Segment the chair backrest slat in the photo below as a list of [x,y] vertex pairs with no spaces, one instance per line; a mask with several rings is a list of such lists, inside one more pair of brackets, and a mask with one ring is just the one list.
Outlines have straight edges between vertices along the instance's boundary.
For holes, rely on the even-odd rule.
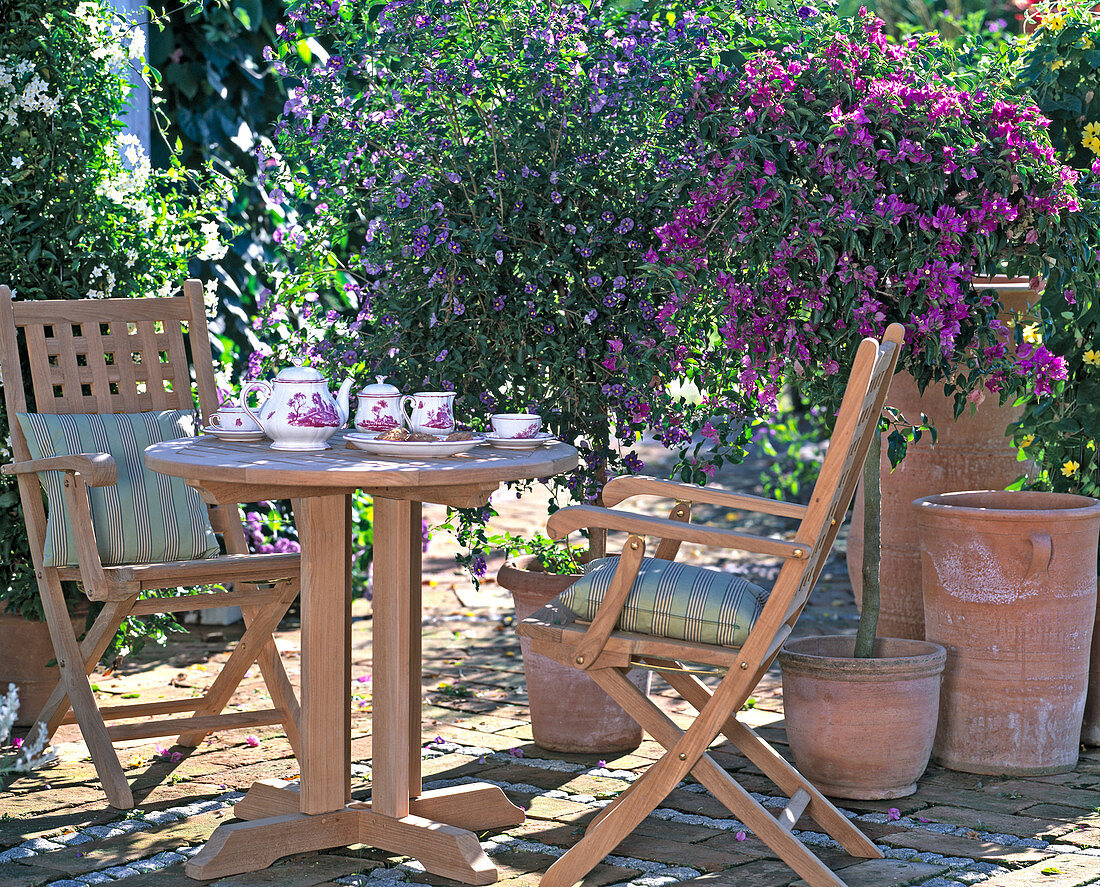
[[804,561],[788,560],[781,569],[772,594],[790,598],[784,622],[792,625],[803,608],[828,556],[854,494],[862,469],[875,434],[900,351],[904,331],[900,324],[891,324],[880,343],[866,338],[859,347],[827,452],[804,519],[795,540],[806,543],[812,552]]
[[[205,421],[218,405],[201,281],[186,280],[182,296],[132,299],[13,301],[8,288],[0,284],[0,364],[3,368],[5,405],[9,416],[28,410],[20,353],[25,353],[33,398],[30,410],[41,413],[121,413],[171,409],[195,410],[193,386],[197,389],[200,420]],[[235,506],[209,508],[214,530],[224,534],[227,549],[234,554],[249,551]],[[40,548],[45,533],[45,516],[37,482],[33,478],[21,478],[21,497],[28,520],[28,531]],[[13,454],[18,461],[32,458],[18,422],[9,421]]]
[[194,318],[189,297],[168,298],[118,299],[13,303],[13,324],[24,332],[36,413],[115,413],[194,408],[193,380],[182,327],[206,329],[204,316]]

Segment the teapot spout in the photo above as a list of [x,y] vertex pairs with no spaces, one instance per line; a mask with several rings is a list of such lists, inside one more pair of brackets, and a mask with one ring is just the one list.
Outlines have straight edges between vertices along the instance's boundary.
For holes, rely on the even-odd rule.
[[352,377],[348,377],[341,386],[336,397],[337,407],[337,412],[342,425],[347,423],[350,413],[350,390],[355,381]]

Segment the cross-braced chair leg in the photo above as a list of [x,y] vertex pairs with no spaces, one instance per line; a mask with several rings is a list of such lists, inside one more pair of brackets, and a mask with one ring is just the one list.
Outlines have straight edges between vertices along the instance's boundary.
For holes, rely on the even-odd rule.
[[[808,780],[750,728],[732,716],[725,721],[721,731],[727,739],[789,797],[793,797],[799,790],[807,793],[809,800],[806,810],[815,821],[853,856],[879,858],[881,854],[859,829]],[[689,704],[701,711],[711,698],[711,692],[699,679],[681,668],[679,672],[667,670],[675,663],[653,661],[661,665],[664,678]]]
[[[282,584],[282,594],[263,608],[246,615],[246,630],[204,696],[202,702],[195,710],[195,717],[217,715],[222,711],[236,690],[247,671],[259,658],[263,649],[274,644],[272,635],[298,593],[299,585],[298,581],[286,581]],[[197,747],[207,735],[208,731],[194,731],[179,735],[178,744],[185,747]],[[297,755],[297,727],[295,719],[285,718],[284,722],[290,724],[291,729],[287,731],[288,738],[293,734],[292,747]],[[286,713],[287,701],[276,699],[277,689],[273,692],[273,704]],[[283,671],[283,679],[289,684]]]
[[[631,786],[629,794],[624,794],[591,824],[583,839],[552,866],[542,882],[545,887],[565,887],[580,879],[644,819],[690,771],[734,815],[763,840],[812,887],[843,887],[843,882],[790,832],[801,810],[788,807],[789,814],[776,819],[704,751],[720,730],[706,723],[714,721],[713,698],[704,707],[695,723],[684,732],[617,669],[592,669],[587,673],[669,751]],[[860,839],[842,841],[856,856],[881,857],[877,848],[845,821],[845,825]],[[810,795],[798,786],[791,806],[804,807],[810,802]],[[696,753],[687,748],[700,748]]]

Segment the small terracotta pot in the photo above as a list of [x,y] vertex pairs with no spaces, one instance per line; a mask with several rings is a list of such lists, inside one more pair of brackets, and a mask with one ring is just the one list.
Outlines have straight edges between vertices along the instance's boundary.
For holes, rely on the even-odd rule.
[[[892,380],[886,404],[916,422],[923,412],[933,420],[938,436],[934,446],[928,433],[909,445],[905,459],[893,470],[889,460],[887,435],[881,437],[881,506],[882,550],[879,576],[881,586],[878,631],[882,636],[925,639],[920,556],[915,517],[910,504],[917,498],[947,491],[1004,488],[1025,472],[1017,457],[1017,449],[1006,436],[1006,428],[1018,419],[1023,410],[1010,402],[1001,406],[996,395],[988,395],[982,403],[955,419],[954,398],[943,395],[943,384],[933,383],[921,394],[913,376],[901,371]],[[1011,320],[1038,298],[1025,279],[1000,278],[974,280],[977,289],[995,288],[1006,310],[1000,318]],[[861,487],[856,496],[848,540],[848,570],[858,606],[861,602],[862,572],[863,496]]]
[[943,706],[932,758],[949,768],[982,774],[1038,775],[1069,771],[1077,765],[1097,599],[1097,548],[1100,535],[1100,502],[1083,496],[1027,491],[980,491],[929,496],[914,502],[922,545],[924,609],[927,638],[948,647]]
[[[594,754],[613,754],[633,750],[642,742],[643,729],[583,671],[529,651],[529,639],[520,637],[531,716],[533,738],[536,745],[553,751]],[[497,582],[513,594],[517,622],[526,618],[556,597],[577,579],[578,575],[554,575],[543,572],[536,557],[526,557],[502,566],[497,575]],[[649,689],[650,672],[634,668],[628,675],[646,693]]]
[[916,781],[926,769],[936,731],[941,679],[947,652],[937,644],[909,639],[877,638],[872,659],[855,659],[853,636],[821,636],[788,641],[777,656],[782,669],[784,715],[788,740],[799,771],[826,795],[854,799],[888,799],[909,796],[917,790]]

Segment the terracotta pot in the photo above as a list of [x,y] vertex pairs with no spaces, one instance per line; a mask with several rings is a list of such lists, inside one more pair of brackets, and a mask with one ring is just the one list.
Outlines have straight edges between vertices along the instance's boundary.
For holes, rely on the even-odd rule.
[[924,605],[927,637],[948,647],[942,712],[933,753],[934,760],[953,769],[982,774],[1047,774],[1072,770],[1077,764],[1097,598],[1097,547],[1100,536],[1100,502],[1083,496],[1025,491],[955,492],[914,501],[922,546]]
[[[881,444],[881,521],[880,610],[878,633],[884,636],[921,639],[925,637],[921,577],[921,558],[917,541],[916,516],[910,505],[917,498],[944,492],[980,489],[1003,489],[1024,473],[1024,466],[1017,459],[1017,450],[1006,436],[1006,428],[1018,419],[1022,410],[1010,404],[1000,405],[995,395],[990,395],[973,411],[954,419],[954,399],[943,394],[942,384],[932,384],[921,395],[911,374],[902,371],[893,377],[886,404],[897,409],[909,420],[918,423],[922,412],[932,418],[939,438],[933,448],[929,434],[909,445],[906,457],[896,469],[891,470],[885,434]],[[863,487],[859,487],[849,531],[847,565],[857,604],[861,605],[863,533]],[[1037,297],[1025,281],[996,278],[991,281],[975,281],[975,287],[996,289],[1006,309],[1005,317],[1021,313]]]
[[[57,683],[59,676],[56,665],[47,667],[47,663],[54,659],[54,653],[46,623],[27,620],[21,616],[6,614],[0,616],[0,692],[6,692],[9,683],[14,683],[19,689],[20,707],[15,727],[28,727],[32,725]],[[74,622],[74,628],[78,628],[78,634],[83,631],[84,623],[83,619]]]
[[783,701],[787,738],[798,769],[824,794],[838,798],[883,799],[904,797],[916,792],[916,782],[927,767],[935,733],[946,650],[936,644],[918,640],[876,638],[873,659],[855,659],[853,636],[821,636],[789,641],[777,656],[782,669]]
[[[535,745],[554,751],[576,753],[611,754],[629,751],[641,744],[643,731],[637,723],[582,671],[529,651],[529,638],[520,638]],[[527,557],[502,566],[497,576],[498,583],[512,593],[518,622],[555,598],[577,579],[578,575],[554,575],[543,572],[536,558]],[[650,672],[634,668],[629,676],[643,691],[648,692]]]

